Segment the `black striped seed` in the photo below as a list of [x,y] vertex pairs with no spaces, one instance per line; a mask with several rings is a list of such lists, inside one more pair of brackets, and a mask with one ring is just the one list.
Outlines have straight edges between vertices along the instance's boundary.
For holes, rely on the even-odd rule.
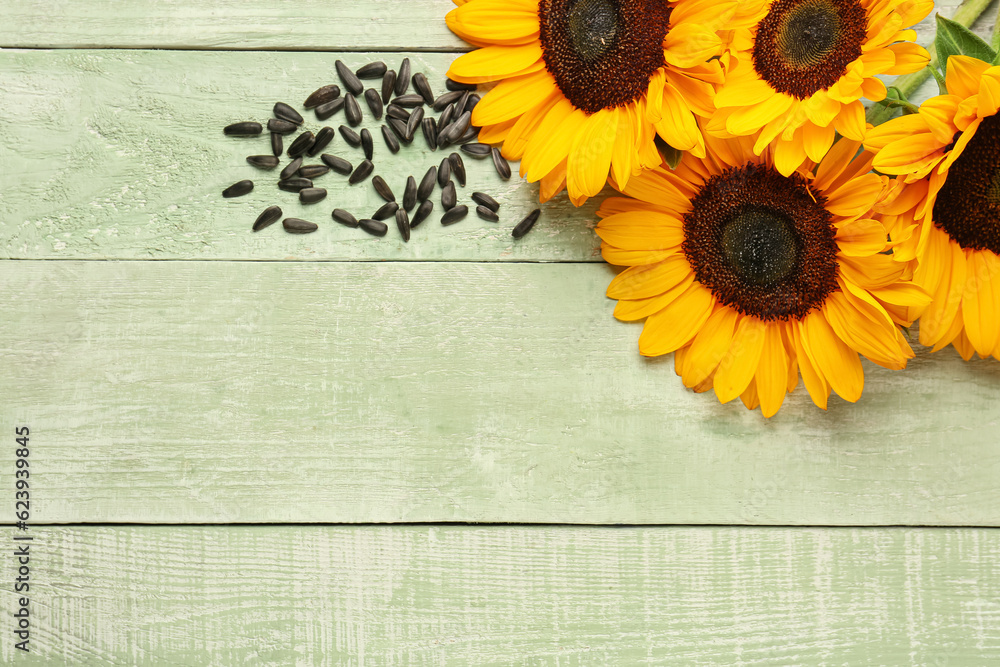
[[423,107],[419,107],[414,110],[406,124],[405,129],[407,137],[412,141],[412,139],[418,127],[420,127],[424,116],[424,112]]
[[247,162],[253,166],[262,169],[273,169],[280,163],[277,157],[270,155],[255,155],[246,157]]
[[317,231],[318,225],[315,223],[296,218],[285,218],[283,221],[283,226],[286,231],[290,233],[303,234]]
[[473,126],[468,129],[464,134],[455,141],[456,144],[463,145],[474,140],[478,139],[479,132],[479,128]]
[[339,131],[344,140],[351,146],[356,148],[361,145],[361,138],[354,130],[341,124]]
[[376,61],[365,65],[356,70],[355,75],[360,79],[373,79],[382,77],[387,72],[387,67],[385,63],[381,61]]
[[440,187],[444,187],[450,181],[451,175],[451,168],[450,163],[447,157],[444,157],[438,167],[437,176],[437,181]]
[[496,170],[502,179],[507,180],[511,177],[511,171],[509,163],[502,156],[498,148],[494,147],[492,150],[492,158]]
[[372,88],[370,88],[365,90],[364,96],[368,106],[376,120],[381,120],[383,113],[383,104],[379,92]]
[[449,132],[451,125],[445,126],[439,122],[438,125],[439,130],[436,139],[436,141],[438,148],[445,148],[451,144],[448,138]]
[[359,221],[348,211],[341,209],[333,209],[332,216],[333,220],[343,225],[354,228],[358,227]]
[[319,88],[307,97],[303,105],[307,109],[315,108],[328,103],[340,97],[340,90],[339,86],[331,84]]
[[437,130],[435,118],[424,118],[422,122],[422,131],[426,142],[429,148],[433,151],[437,149],[437,140],[436,142]]
[[425,174],[420,183],[417,190],[417,199],[422,202],[428,199],[434,188],[437,178],[437,169],[435,166],[431,166]]
[[449,181],[442,189],[441,196],[441,204],[443,209],[447,211],[455,207],[457,203],[457,195],[454,182]]
[[379,195],[387,202],[395,202],[395,197],[391,189],[385,181],[380,175],[377,175],[372,178],[372,184]]
[[271,133],[271,144],[272,152],[275,157],[279,157],[283,151],[283,140],[282,135],[275,133]]
[[445,109],[449,105],[461,98],[465,93],[462,91],[449,91],[435,99],[432,105],[435,111],[439,112]]
[[285,179],[278,182],[278,188],[284,191],[297,193],[305,188],[310,188],[314,185],[310,179],[299,177],[292,177],[294,178]]
[[291,158],[295,158],[305,154],[308,149],[312,146],[315,140],[315,135],[310,131],[305,131],[296,138],[288,148],[287,155]]
[[498,214],[493,210],[485,206],[479,205],[481,206],[477,206],[476,211],[477,215],[482,219],[492,222],[498,222],[499,218]]
[[304,120],[300,114],[288,104],[281,102],[276,102],[273,108],[273,113],[276,118],[283,120],[289,121],[297,126],[302,124]]
[[418,94],[408,94],[406,95],[398,96],[393,99],[392,103],[398,106],[406,108],[415,108],[424,104],[423,98]]
[[396,154],[400,149],[400,145],[393,133],[386,125],[381,125],[381,132],[384,140],[391,153]]
[[371,160],[373,159],[373,139],[369,130],[366,128],[362,130],[360,135],[361,143],[366,159]]
[[404,242],[408,242],[410,239],[411,226],[409,221],[409,217],[405,209],[400,209],[396,210],[395,217],[397,227]]
[[407,122],[410,116],[410,112],[403,108],[394,104],[389,104],[386,110],[386,115],[390,118],[395,118]]
[[242,180],[235,183],[224,190],[221,195],[225,198],[230,198],[242,196],[247,194],[253,190],[254,185],[251,180]]
[[387,202],[380,207],[372,216],[373,219],[378,220],[384,220],[394,215],[399,208],[398,204],[395,202]]
[[279,178],[283,180],[290,178],[298,172],[303,162],[303,158],[299,157],[288,164],[281,172]]
[[267,122],[267,128],[269,132],[285,135],[295,132],[298,127],[295,123],[287,120],[272,118]]
[[540,209],[534,209],[531,213],[515,226],[512,232],[513,238],[518,239],[522,237],[532,229],[540,214]]
[[366,179],[372,173],[374,166],[370,160],[365,160],[358,165],[358,166],[350,176],[349,179],[349,184],[354,185]]
[[460,148],[463,152],[475,158],[480,159],[485,158],[491,155],[492,148],[489,144],[475,143],[470,143],[462,145]]
[[283,213],[281,208],[277,206],[270,206],[263,211],[257,218],[252,227],[252,231],[256,232],[267,227],[280,219]]
[[263,130],[263,126],[257,122],[239,122],[224,127],[224,134],[228,136],[256,136],[261,134]]
[[459,154],[453,152],[448,157],[451,169],[459,185],[465,188],[466,182],[466,172],[464,162]]
[[322,152],[334,137],[335,133],[331,127],[325,126],[316,134],[315,141],[306,152],[306,156],[313,157]]
[[416,227],[421,223],[429,216],[433,209],[433,202],[429,200],[426,200],[419,206],[410,224],[411,229]]
[[442,130],[450,124],[454,116],[456,109],[454,105],[449,105],[438,118],[438,125]]
[[384,76],[382,81],[381,92],[383,104],[389,104],[391,99],[396,80],[396,74],[395,70],[388,70]]
[[411,71],[409,58],[404,58],[400,66],[395,84],[394,92],[397,96],[402,95],[405,93],[409,85]]
[[340,60],[335,61],[335,67],[340,78],[346,89],[351,93],[355,95],[361,94],[364,88],[357,76]]
[[445,226],[453,224],[465,218],[468,213],[468,207],[464,205],[456,206],[445,212],[441,219],[442,226]]
[[495,212],[499,209],[500,205],[496,200],[486,193],[478,192],[473,192],[472,197],[473,201],[477,203],[478,205],[483,206]]
[[321,154],[321,159],[325,164],[329,166],[331,170],[343,175],[347,175],[351,173],[353,169],[352,163],[340,157],[329,154]]
[[318,120],[323,121],[332,116],[343,108],[346,103],[346,98],[340,97],[315,108],[315,115]]
[[325,165],[306,165],[308,166],[303,166],[298,170],[298,174],[303,178],[314,179],[324,175],[330,171],[329,167]]
[[381,237],[385,236],[388,230],[388,225],[380,221],[372,219],[361,219],[359,222],[359,227],[366,232],[374,236]]
[[470,84],[458,82],[450,79],[446,79],[446,86],[447,90],[452,91],[461,91],[468,90],[473,91],[477,89],[477,84]]
[[415,205],[417,197],[417,186],[414,178],[411,174],[407,179],[403,197],[402,208],[408,211]]
[[406,124],[398,119],[390,118],[386,121],[398,139],[404,143],[409,144],[411,140],[407,137],[406,130]]
[[305,188],[299,191],[300,202],[304,204],[309,204],[319,202],[327,196],[327,190],[323,188],[314,188]]
[[459,99],[455,102],[456,114],[460,114],[466,110],[465,107],[472,93],[466,90]]
[[363,119],[363,114],[356,98],[351,94],[346,95],[345,110],[345,117],[351,126],[355,127],[361,123]]
[[471,119],[471,112],[463,112],[448,128],[447,138],[450,143],[454,143],[468,130]]
[[434,100],[434,96],[427,79],[423,73],[418,72],[412,76],[413,87],[423,98],[425,102],[429,105],[433,104]]
[[472,94],[468,99],[464,107],[464,111],[472,112],[481,100],[481,97],[477,94]]

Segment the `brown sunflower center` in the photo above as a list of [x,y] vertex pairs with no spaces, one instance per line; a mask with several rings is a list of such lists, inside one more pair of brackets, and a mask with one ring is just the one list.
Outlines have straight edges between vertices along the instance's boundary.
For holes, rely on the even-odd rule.
[[746,165],[730,169],[707,180],[692,201],[692,208],[684,217],[684,241],[682,247],[700,282],[713,291],[718,300],[742,313],[764,320],[801,318],[820,305],[837,286],[837,248],[831,214],[825,209],[825,198],[811,189],[798,173],[786,178],[772,168],[760,165]]
[[768,14],[759,24],[752,54],[755,69],[760,77],[778,91],[802,99],[831,86],[845,74],[848,65],[860,56],[867,30],[867,14],[858,0],[779,0],[771,6]]
[[541,0],[539,5],[540,37],[546,69],[551,73],[564,96],[576,107],[591,113],[628,104],[646,92],[651,75],[665,63],[662,43],[668,29],[671,9],[664,0]]
[[995,115],[984,119],[961,154],[949,168],[946,180],[937,196],[933,210],[934,222],[964,249],[987,250],[1000,255],[1000,117]]

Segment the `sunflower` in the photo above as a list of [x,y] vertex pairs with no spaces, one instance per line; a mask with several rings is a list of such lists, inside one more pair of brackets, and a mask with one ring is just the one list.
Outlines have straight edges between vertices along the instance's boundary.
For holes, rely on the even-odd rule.
[[860,143],[842,138],[813,172],[811,162],[785,177],[776,169],[771,149],[755,156],[753,136],[718,140],[709,136],[704,160],[687,154],[674,172],[661,167],[632,178],[622,192],[631,198],[610,198],[601,205],[597,230],[606,262],[629,267],[613,279],[606,294],[617,301],[615,316],[623,321],[645,320],[638,347],[643,355],[654,356],[674,352],[675,369],[686,386],[700,392],[712,388],[723,404],[739,396],[750,410],[759,405],[767,418],[777,412],[787,393],[797,387],[799,372],[814,403],[825,410],[831,389],[851,403],[860,397],[864,380],[859,354],[886,368],[902,369],[913,354],[898,327],[911,324],[909,313],[928,303],[928,295],[908,281],[908,266],[883,253],[887,244],[884,226],[872,215],[873,207],[898,194],[887,178],[870,172],[871,154],[859,153]]
[[891,120],[870,131],[865,146],[876,154],[873,166],[882,173],[897,175],[907,197],[896,204],[894,229],[889,230],[895,244],[894,255],[902,261],[917,261],[914,280],[934,298],[920,319],[920,342],[936,351],[951,343],[967,361],[973,353],[1000,358],[1000,114],[1000,68],[967,56],[952,56],[947,60],[946,93],[923,102],[917,113]]
[[521,160],[521,174],[531,182],[541,181],[540,196],[544,202],[565,188],[576,206],[600,191],[610,176],[622,188],[634,174],[661,163],[656,134],[672,148],[705,156],[705,143],[695,115],[706,117],[715,111],[712,101],[714,86],[724,80],[719,56],[740,43],[740,29],[744,35],[765,0],[747,2],[704,0],[471,0],[460,4],[446,16],[448,25],[459,37],[481,48],[455,59],[447,74],[454,80],[467,83],[499,82],[474,109],[472,123],[482,128],[479,141],[502,144],[502,154],[508,159]]
[[880,102],[886,95],[886,87],[875,75],[913,73],[923,68],[930,59],[925,49],[914,43],[916,31],[902,29],[920,21],[934,8],[932,0],[771,0],[764,16],[752,30],[751,48],[732,55],[724,83],[714,101],[718,110],[705,130],[719,137],[757,135],[754,151],[759,156],[767,145],[774,142],[774,164],[782,175],[790,175],[807,159],[818,162],[832,145],[836,131],[851,140],[862,141],[866,130],[865,113],[860,97]]

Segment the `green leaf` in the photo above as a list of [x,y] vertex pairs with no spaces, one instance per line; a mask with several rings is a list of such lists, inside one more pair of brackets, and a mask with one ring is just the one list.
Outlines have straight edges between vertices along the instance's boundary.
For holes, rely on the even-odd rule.
[[683,156],[683,152],[669,145],[658,134],[654,136],[654,142],[659,153],[663,161],[668,165],[671,170],[675,169],[680,163]]
[[943,72],[947,72],[947,59],[957,54],[972,57],[991,64],[997,56],[996,52],[983,40],[967,28],[956,22],[937,15],[937,30],[935,38],[935,46],[937,53],[939,66]]
[[938,84],[939,94],[943,95],[947,94],[947,88],[945,79],[943,75],[939,72],[937,68],[933,67],[929,67],[929,70]]

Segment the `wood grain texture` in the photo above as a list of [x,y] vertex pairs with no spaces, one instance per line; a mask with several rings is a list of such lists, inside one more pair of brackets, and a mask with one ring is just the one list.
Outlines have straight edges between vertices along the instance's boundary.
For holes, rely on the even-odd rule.
[[[955,667],[1000,662],[1000,531],[993,529],[861,529],[338,527],[309,527],[150,527],[37,529],[32,587],[34,655],[25,660],[5,640],[0,651],[5,664],[171,665],[331,665],[361,667],[453,665],[549,665],[565,667],[620,667],[624,665],[874,665]],[[5,585],[0,597],[5,609],[14,608],[13,594]]]
[[[601,296],[612,272],[602,264],[6,261],[0,267],[6,297],[0,301],[0,424],[28,424],[35,444],[36,520],[46,522],[342,522],[459,521],[610,523],[1000,525],[1000,450],[997,446],[1000,361],[963,362],[952,352],[920,353],[906,372],[894,372],[866,365],[866,392],[855,406],[833,397],[829,413],[816,409],[800,386],[773,420],[683,389],[670,357],[646,360],[635,350],[639,328],[612,319],[613,303]],[[13,448],[0,448],[0,471],[12,471]]]
[[[332,64],[339,57],[354,68],[377,57],[397,67],[405,54],[275,53],[239,53],[65,50],[61,51],[0,51],[0,193],[0,255],[13,258],[240,259],[353,260],[361,259],[534,260],[600,261],[599,242],[592,230],[598,200],[577,209],[563,195],[546,204],[536,229],[518,242],[511,238],[511,228],[537,205],[538,187],[519,180],[501,181],[490,162],[467,157],[468,187],[459,189],[459,203],[470,204],[473,190],[489,192],[502,204],[500,224],[485,222],[474,216],[447,228],[440,227],[440,189],[433,193],[436,211],[412,243],[403,243],[395,229],[383,240],[332,222],[330,214],[337,206],[367,218],[383,203],[369,182],[350,187],[345,177],[331,172],[315,181],[331,193],[321,204],[300,205],[295,194],[277,190],[278,171],[259,171],[246,163],[246,155],[271,153],[268,135],[252,138],[224,137],[222,127],[241,120],[267,121],[276,100],[299,106],[319,86],[338,81]],[[407,175],[420,179],[428,168],[439,163],[450,151],[429,151],[421,136],[394,156],[387,151],[377,123],[361,102],[374,138],[376,167],[401,199]],[[261,210],[278,203],[287,216],[314,220],[323,228],[307,236],[287,234],[277,225],[254,235],[249,228]],[[409,54],[414,71],[425,71],[435,91],[444,92],[444,74],[453,56],[445,54]],[[248,178],[256,182],[254,193],[237,199],[224,199],[220,192],[231,183]],[[358,164],[365,156],[338,136],[326,150]],[[343,112],[321,123],[306,111],[307,129],[344,124]]]

